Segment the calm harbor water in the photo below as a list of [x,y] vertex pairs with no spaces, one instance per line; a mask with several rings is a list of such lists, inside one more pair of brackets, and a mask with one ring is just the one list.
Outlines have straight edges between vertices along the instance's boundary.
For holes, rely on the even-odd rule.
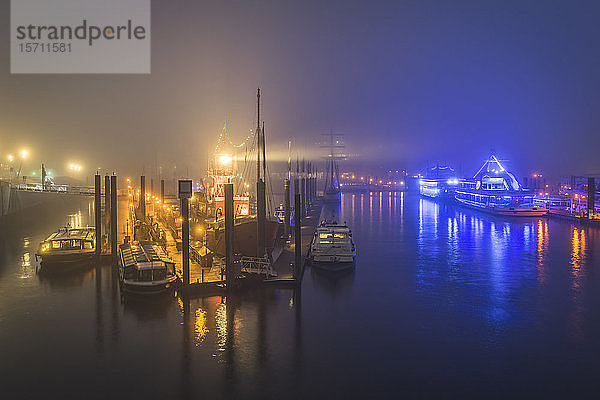
[[67,276],[49,276],[36,272],[34,253],[43,237],[60,225],[92,222],[92,208],[88,203],[49,210],[29,225],[3,226],[0,241],[0,386],[3,398],[50,398],[82,396],[96,398],[201,398],[287,398],[512,397],[538,396],[580,398],[594,395],[600,362],[600,231],[561,221],[541,219],[508,220],[425,200],[412,193],[344,194],[340,216],[352,227],[358,251],[355,271],[333,276],[308,267],[300,290],[270,288],[242,293],[229,298],[216,297],[198,298],[185,303],[175,297],[144,299],[122,297],[110,266],[93,267]]

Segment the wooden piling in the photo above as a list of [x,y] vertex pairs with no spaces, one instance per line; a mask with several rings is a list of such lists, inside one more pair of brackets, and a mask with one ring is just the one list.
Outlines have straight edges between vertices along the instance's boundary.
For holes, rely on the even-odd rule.
[[226,271],[227,289],[231,288],[235,285],[235,281],[237,276],[234,266],[233,254],[234,252],[234,212],[233,189],[233,184],[224,184],[225,203],[224,207],[225,227],[225,253],[226,258],[225,261]]
[[95,210],[95,233],[96,237],[95,239],[96,251],[96,255],[99,257],[101,254],[102,245],[101,244],[102,228],[101,205],[101,177],[98,173],[94,176],[95,182],[95,189],[94,196],[95,204],[94,202]]
[[[301,224],[301,216],[299,211],[295,211],[295,262],[294,266],[293,273],[294,280],[298,283],[300,279],[301,275],[302,263],[302,252],[301,245],[302,247]],[[295,198],[295,210],[299,210],[301,207],[301,197],[300,193],[296,193]]]
[[[110,242],[110,202],[111,198],[110,193],[110,176],[106,174],[104,178],[104,182],[105,192],[104,190],[105,199],[104,216],[105,230],[109,244]],[[110,250],[110,244],[107,249]]]
[[145,176],[143,175],[141,176],[140,177],[140,203],[139,205],[142,216],[142,221],[145,222],[146,220],[146,201],[145,180]]
[[160,182],[160,195],[161,203],[164,204],[164,189],[165,183],[164,179],[161,179]]
[[116,265],[117,259],[117,200],[117,176],[113,174],[110,178],[111,190],[111,211],[110,236],[111,252],[113,263],[113,265]]
[[189,252],[189,202],[187,197],[180,199],[181,203],[182,233],[182,256],[183,274],[184,284],[187,288],[190,282]]
[[300,185],[301,201],[301,215],[302,219],[305,215],[306,207],[306,182],[305,165],[305,161],[303,158],[302,162],[302,166],[301,181]]
[[588,215],[589,220],[594,218],[595,208],[595,178],[593,177],[588,177],[587,203]]
[[284,187],[284,193],[285,191],[284,198],[284,232],[286,241],[291,233],[290,230],[290,225],[291,221],[290,220],[291,216],[290,203],[290,180],[285,178]]

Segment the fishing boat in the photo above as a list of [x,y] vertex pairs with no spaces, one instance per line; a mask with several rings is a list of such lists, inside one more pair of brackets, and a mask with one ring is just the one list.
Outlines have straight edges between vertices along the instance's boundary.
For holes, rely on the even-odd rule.
[[427,170],[425,177],[419,180],[419,191],[422,196],[428,197],[441,200],[454,200],[454,190],[458,187],[459,181],[454,169],[448,166],[438,165]]
[[534,193],[524,190],[521,185],[512,173],[506,170],[495,156],[491,155],[473,178],[460,180],[458,187],[455,191],[455,199],[459,204],[496,215],[506,216],[537,217],[548,215],[548,207],[534,204]]
[[[235,237],[234,249],[235,253],[252,257],[261,257],[265,254],[257,254],[257,247],[258,239],[257,226],[258,221],[256,216],[236,216],[234,223],[234,239]],[[207,245],[214,253],[225,255],[225,220],[221,218],[214,222],[209,222],[206,234]],[[265,224],[265,251],[270,251],[274,246],[281,229],[281,224],[274,220],[266,219]]]
[[67,226],[59,229],[53,233],[40,243],[38,251],[35,256],[40,262],[42,267],[47,271],[58,271],[69,270],[81,265],[88,265],[95,255],[96,248],[95,243],[96,238],[95,233],[95,228],[91,227],[79,228],[71,228]]
[[335,221],[322,221],[315,232],[310,247],[309,257],[311,265],[331,271],[338,271],[354,267],[356,252],[355,244],[352,239],[352,232],[346,224],[340,224]]
[[119,246],[119,275],[122,289],[127,292],[141,294],[149,294],[165,292],[173,289],[177,281],[177,277],[175,271],[175,263],[163,250],[159,245],[154,242],[146,241],[125,242]]
[[[233,183],[237,191],[234,195],[234,214],[235,218],[234,227],[234,250],[236,254],[253,257],[264,257],[266,253],[273,249],[282,226],[274,216],[266,211],[268,200],[266,192],[269,178],[266,164],[265,133],[264,125],[260,116],[260,90],[257,90],[257,125],[253,135],[248,136],[242,145],[234,145],[227,134],[226,123],[218,140],[214,155],[209,158],[208,202],[211,218],[205,221],[207,227],[206,232],[207,247],[213,252],[221,255],[225,255],[225,225],[224,216],[225,198],[224,193],[226,184]],[[251,215],[250,198],[251,182],[247,179],[250,175],[252,154],[247,151],[256,151],[256,213]],[[246,155],[235,154],[240,149],[246,149]]]

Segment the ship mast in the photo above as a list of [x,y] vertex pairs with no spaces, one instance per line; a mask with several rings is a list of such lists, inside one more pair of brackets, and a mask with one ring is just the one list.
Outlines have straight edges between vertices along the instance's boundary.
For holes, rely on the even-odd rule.
[[263,174],[263,180],[266,185],[266,176],[267,178],[266,171],[266,154],[265,135],[265,131],[264,120],[262,123],[261,136],[262,138],[261,143],[262,147],[262,151],[263,157],[262,155],[262,160],[263,166],[262,164]]
[[261,181],[260,180],[261,159],[261,140],[260,117],[260,88],[258,88],[257,91],[257,125],[256,129],[257,143],[257,182]]
[[265,182],[261,178],[260,172],[261,168],[261,163],[260,159],[261,155],[261,148],[262,146],[263,164],[263,173],[265,181],[266,179],[266,165],[265,160],[266,156],[264,146],[264,133],[261,128],[260,111],[260,89],[257,89],[257,178],[256,189],[257,197],[256,201],[257,209],[257,247],[256,256],[261,257],[265,254],[266,232],[266,191]]

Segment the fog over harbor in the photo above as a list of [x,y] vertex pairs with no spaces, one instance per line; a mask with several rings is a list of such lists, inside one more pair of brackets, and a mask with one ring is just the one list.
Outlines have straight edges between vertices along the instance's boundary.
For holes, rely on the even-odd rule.
[[[367,4],[357,1],[253,2],[239,1],[217,2],[152,2],[152,69],[149,75],[10,75],[8,33],[0,43],[0,148],[4,156],[25,146],[30,150],[34,165],[44,162],[60,170],[72,159],[80,160],[88,172],[98,169],[139,172],[150,159],[166,164],[180,164],[199,174],[206,166],[207,148],[212,148],[227,116],[231,136],[240,140],[255,126],[254,90],[261,86],[269,148],[284,155],[288,138],[306,148],[332,127],[347,135],[348,150],[357,162],[376,162],[384,168],[399,166],[416,170],[439,159],[463,167],[465,172],[474,171],[492,148],[524,172],[543,171],[552,176],[600,172],[594,162],[600,141],[597,105],[600,99],[597,44],[599,7],[595,2],[557,2],[543,5],[536,1],[382,2]],[[9,0],[1,0],[0,22],[6,34],[10,25]]]

